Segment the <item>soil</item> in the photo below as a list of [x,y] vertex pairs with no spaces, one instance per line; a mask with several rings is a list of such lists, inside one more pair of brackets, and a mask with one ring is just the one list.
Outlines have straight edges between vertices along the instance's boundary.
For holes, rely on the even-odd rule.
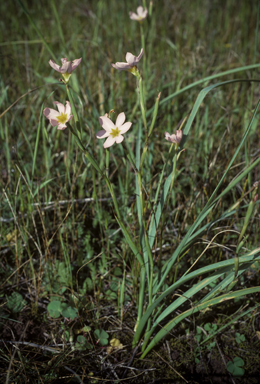
[[[141,347],[132,350],[131,342],[133,335],[133,318],[127,313],[121,326],[114,309],[108,306],[100,318],[98,327],[107,331],[110,340],[116,337],[123,345],[123,349],[114,349],[109,355],[106,347],[96,341],[92,332],[87,333],[81,332],[81,325],[89,323],[89,318],[70,321],[66,319],[52,319],[44,314],[33,317],[29,310],[24,311],[18,315],[17,319],[12,320],[8,319],[2,322],[0,353],[0,383],[5,383],[7,371],[9,375],[9,383],[86,383],[117,383],[122,382],[139,384],[166,383],[178,383],[201,384],[205,383],[236,384],[258,384],[260,380],[260,359],[259,318],[255,319],[254,323],[244,321],[226,329],[205,345],[199,345],[192,330],[187,334],[183,331],[183,327],[179,328],[141,360]],[[245,373],[240,377],[235,377],[228,372],[225,365],[235,357],[240,357],[245,363],[244,367]],[[78,334],[85,336],[89,344],[81,350],[75,347],[75,342]],[[245,336],[245,341],[239,343],[235,340],[237,332]],[[63,335],[65,329],[70,335],[71,339],[65,343]],[[213,346],[208,347],[213,340]]]

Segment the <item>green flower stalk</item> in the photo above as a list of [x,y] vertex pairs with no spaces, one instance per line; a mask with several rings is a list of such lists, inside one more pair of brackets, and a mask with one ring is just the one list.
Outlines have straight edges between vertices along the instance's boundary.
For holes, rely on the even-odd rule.
[[[144,20],[147,18],[148,14],[148,10],[144,1],[144,6],[139,6],[137,9],[137,13],[131,12],[129,12],[129,16],[131,20],[137,21],[140,25],[141,41],[143,51],[144,55],[143,74],[143,75],[146,81],[147,75],[146,61],[145,48],[145,35],[143,25]],[[144,101],[144,106],[145,104],[146,94],[144,86],[143,85]],[[151,15],[150,11],[151,11],[149,7],[149,15]],[[150,4],[150,8],[152,6],[151,2]]]
[[[160,100],[161,92],[160,92],[157,97],[156,100],[153,115],[152,122],[150,126],[143,150],[141,158],[140,169],[142,169],[142,168],[146,154],[148,149],[148,145],[149,137],[151,136],[155,123],[158,111],[159,102]],[[146,120],[146,116],[144,112],[145,122]],[[141,107],[142,109],[142,104]]]

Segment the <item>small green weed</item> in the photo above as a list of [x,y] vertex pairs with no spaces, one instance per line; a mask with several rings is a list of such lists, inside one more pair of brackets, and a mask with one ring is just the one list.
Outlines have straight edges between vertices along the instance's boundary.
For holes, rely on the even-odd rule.
[[78,335],[76,340],[75,347],[77,349],[82,351],[88,349],[92,350],[93,348],[92,344],[89,343],[84,335]]
[[242,336],[240,333],[236,333],[236,342],[239,344],[245,341],[245,337],[242,333]]
[[22,295],[17,292],[13,292],[10,296],[6,296],[8,310],[9,308],[13,313],[17,313],[21,311],[25,306],[27,304],[26,300],[24,300]]
[[241,367],[243,367],[245,363],[244,363],[243,359],[239,357],[236,357],[232,360],[234,361],[229,361],[227,364],[227,370],[234,376],[243,376],[245,372],[245,370]]
[[97,339],[97,343],[102,344],[100,345],[104,346],[108,344],[108,340],[109,336],[107,332],[102,329],[100,330],[98,329],[94,331],[95,338]]
[[78,317],[78,314],[76,308],[72,308],[72,307],[65,303],[63,303],[60,301],[54,300],[50,302],[47,307],[48,312],[51,317],[56,318],[60,317],[61,315],[66,318],[68,318],[72,320]]

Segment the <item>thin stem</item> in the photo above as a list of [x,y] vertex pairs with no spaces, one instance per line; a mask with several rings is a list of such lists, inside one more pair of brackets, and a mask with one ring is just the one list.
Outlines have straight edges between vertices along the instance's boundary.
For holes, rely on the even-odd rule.
[[141,318],[142,318],[143,312],[143,305],[145,293],[145,268],[143,267],[141,268],[140,277],[140,287],[139,292],[138,309],[138,313],[137,320],[135,328],[136,329],[139,323]]
[[150,247],[146,229],[146,225],[144,217],[144,209],[142,191],[142,184],[141,175],[139,171],[137,174],[138,185],[139,187],[139,193],[141,209],[142,221],[143,232],[145,241],[146,251],[147,251],[150,265],[149,266],[150,271],[149,286],[148,290],[149,298],[149,305],[153,304],[152,303],[152,298],[153,278],[153,259],[151,249]]
[[112,198],[115,210],[116,216],[115,214],[116,219],[122,230],[124,235],[125,236],[130,247],[134,254],[137,258],[142,268],[143,266],[143,260],[141,255],[139,251],[133,241],[131,235],[125,226],[122,219],[120,211],[114,191],[113,187],[109,179],[106,174],[104,174],[94,159],[89,152],[85,150],[83,146],[81,146],[81,142],[77,140],[78,143],[81,149],[84,153],[86,157],[92,165],[97,171],[105,180]]
[[141,43],[143,50],[143,77],[145,81],[144,80],[143,88],[144,102],[144,106],[146,106],[146,90],[145,85],[148,77],[147,70],[146,54],[145,41],[145,37],[143,24],[141,21],[140,25],[141,39]]
[[148,142],[149,138],[152,133],[155,123],[158,111],[159,102],[161,93],[159,93],[156,100],[155,105],[152,122],[149,130],[148,135],[146,139],[142,154],[141,158],[140,169],[140,171],[143,165],[148,148]]
[[121,228],[124,235],[128,243],[128,244],[133,252],[135,257],[137,258],[142,268],[144,266],[143,259],[138,249],[134,243],[131,235],[125,226],[122,219],[114,191],[113,186],[106,174],[101,170],[99,166],[95,160],[91,155],[85,148],[77,134],[68,122],[68,126],[71,131],[75,137],[78,145],[81,150],[84,154],[85,156],[94,168],[105,180],[112,198],[116,214],[115,213],[115,217],[118,223]]
[[64,84],[66,85],[66,89],[71,106],[72,110],[72,113],[74,117],[76,129],[78,134],[78,136],[81,140],[81,127],[78,116],[75,106],[74,101],[69,88],[68,84]]
[[[167,206],[167,203],[172,190],[175,178],[176,173],[177,155],[177,149],[175,146],[175,155],[173,160],[174,164],[173,165],[172,178],[169,190],[166,201],[165,202],[165,206]],[[159,272],[158,281],[160,280],[161,276],[161,269],[162,251],[162,237],[163,229],[165,226],[166,215],[165,214],[162,218],[161,227],[160,247],[160,252],[158,266]]]
[[148,227],[152,228],[153,227],[153,223],[155,219],[155,215],[156,211],[157,203],[159,196],[159,194],[161,190],[161,186],[163,181],[163,177],[165,172],[165,169],[167,165],[173,149],[174,145],[172,144],[169,149],[169,150],[166,161],[165,162],[162,169],[160,176],[159,182],[157,188],[155,197],[153,205],[153,214],[151,218],[150,226]]
[[[128,146],[124,146],[128,152],[127,158],[128,158],[135,169],[137,177],[139,193],[141,220],[141,237],[144,236],[145,243],[141,242],[141,246],[144,248],[145,244],[145,249],[143,249],[143,253],[147,252],[149,260],[149,267],[147,272],[150,276],[147,276],[148,280],[148,285],[149,305],[153,304],[152,303],[153,279],[153,259],[148,237],[146,229],[146,225],[144,217],[144,206],[143,202],[142,183],[141,172],[137,170],[133,160],[131,154],[128,149]],[[140,314],[142,311],[141,305],[143,308],[144,291],[145,293],[144,286],[145,282],[143,282],[140,289],[139,299],[138,318],[138,322],[140,319]],[[146,273],[143,270],[142,273]],[[149,328],[149,322],[148,326]]]
[[147,127],[146,112],[144,99],[143,88],[143,81],[141,76],[139,72],[137,72],[138,85],[140,100],[140,106],[143,122],[145,129],[146,137],[148,134]]
[[106,149],[106,176],[109,177],[109,151],[110,150]]

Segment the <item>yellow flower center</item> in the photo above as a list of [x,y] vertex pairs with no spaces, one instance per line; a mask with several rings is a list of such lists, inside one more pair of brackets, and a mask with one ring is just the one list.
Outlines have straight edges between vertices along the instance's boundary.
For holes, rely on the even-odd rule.
[[114,128],[116,129],[111,129],[111,136],[114,138],[120,135],[120,132],[118,127]]
[[68,119],[67,114],[65,114],[61,113],[60,116],[57,117],[57,119],[60,123],[65,124]]

